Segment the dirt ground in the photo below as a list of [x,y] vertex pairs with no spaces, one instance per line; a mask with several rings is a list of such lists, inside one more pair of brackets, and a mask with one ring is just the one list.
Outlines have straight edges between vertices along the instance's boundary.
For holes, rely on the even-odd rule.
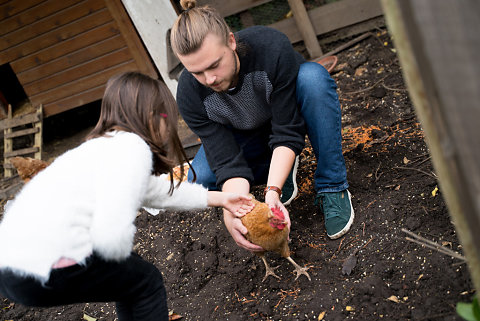
[[[309,266],[310,282],[303,275],[296,281],[292,265],[273,252],[266,255],[281,279],[270,278],[262,282],[265,271],[262,261],[253,254],[237,247],[224,226],[219,208],[196,212],[166,212],[153,217],[142,212],[137,218],[136,251],[147,260],[154,263],[163,273],[167,290],[170,310],[187,320],[442,320],[446,321],[461,320],[455,313],[456,302],[470,302],[474,292],[467,265],[460,260],[407,240],[405,229],[457,252],[462,252],[433,169],[422,130],[408,96],[395,50],[387,33],[380,30],[374,35],[338,54],[338,65],[332,73],[338,85],[343,114],[344,153],[356,217],[351,231],[339,240],[329,240],[325,232],[323,215],[313,203],[314,196],[312,182],[315,160],[308,145],[302,154],[298,175],[300,193],[288,208],[292,220],[291,243],[292,256],[297,263]],[[115,320],[114,303],[92,303],[50,308],[28,308],[0,298],[0,320]],[[345,261],[356,250],[356,264],[349,275],[341,272]],[[59,138],[45,148],[52,154],[66,145]],[[261,186],[253,191],[260,194]]]

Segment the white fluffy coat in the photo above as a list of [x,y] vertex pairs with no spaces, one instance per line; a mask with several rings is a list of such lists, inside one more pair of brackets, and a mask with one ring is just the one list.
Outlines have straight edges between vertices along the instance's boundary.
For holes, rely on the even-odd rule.
[[70,258],[81,263],[94,251],[107,260],[119,261],[127,257],[132,249],[135,230],[134,222],[138,208],[145,206],[155,208],[166,208],[183,210],[207,207],[207,190],[199,185],[185,182],[169,196],[170,181],[163,175],[159,177],[151,175],[152,165],[152,154],[147,144],[137,135],[124,132],[113,132],[111,136],[92,139],[58,157],[54,162],[28,182],[8,207],[0,226],[0,267],[10,269],[22,275],[30,275],[42,281],[48,280],[52,265],[62,257]]

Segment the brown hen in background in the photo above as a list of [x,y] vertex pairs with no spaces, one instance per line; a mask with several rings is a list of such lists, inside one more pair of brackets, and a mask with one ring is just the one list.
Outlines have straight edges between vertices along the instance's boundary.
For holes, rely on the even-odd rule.
[[15,167],[18,173],[20,178],[26,183],[32,179],[36,174],[45,168],[50,164],[41,160],[28,157],[22,157],[18,156],[10,159],[10,163]]

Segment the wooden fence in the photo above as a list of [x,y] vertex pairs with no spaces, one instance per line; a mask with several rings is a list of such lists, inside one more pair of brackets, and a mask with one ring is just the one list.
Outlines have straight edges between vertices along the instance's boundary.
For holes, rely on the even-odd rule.
[[480,131],[479,125],[480,113],[480,64],[478,60],[478,54],[480,50],[480,38],[477,33],[480,28],[480,1],[396,0],[382,0],[388,26],[393,35],[410,94],[425,133],[427,142],[439,180],[440,186],[458,233],[476,289],[480,289]]

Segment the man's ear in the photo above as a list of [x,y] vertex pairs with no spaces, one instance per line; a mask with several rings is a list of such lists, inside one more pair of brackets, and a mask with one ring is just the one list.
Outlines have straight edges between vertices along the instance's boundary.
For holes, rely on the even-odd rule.
[[228,46],[234,51],[236,50],[236,46],[237,46],[235,37],[233,33],[231,32],[230,31],[228,38]]

